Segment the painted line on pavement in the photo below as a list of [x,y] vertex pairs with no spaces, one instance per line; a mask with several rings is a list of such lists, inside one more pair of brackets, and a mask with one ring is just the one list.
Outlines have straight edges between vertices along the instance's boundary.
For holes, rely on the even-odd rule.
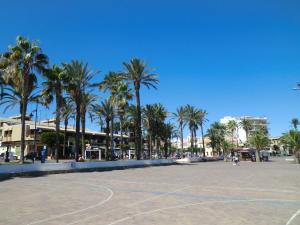
[[293,214],[291,218],[290,218],[286,224],[287,225],[293,224],[292,223],[292,222],[300,213],[300,209],[295,213]]
[[[114,192],[109,188],[105,186],[101,185],[92,185],[88,184],[86,185],[91,186],[99,188],[99,187],[104,189],[108,191],[109,192],[109,196],[104,200],[101,201],[94,205],[92,205],[88,207],[78,210],[73,211],[68,213],[62,214],[45,219],[41,220],[38,220],[27,224],[27,225],[31,225],[43,223],[49,221],[63,217],[76,214],[81,212],[89,210],[102,205],[109,201],[110,201],[114,194]],[[72,183],[75,184],[77,183]]]

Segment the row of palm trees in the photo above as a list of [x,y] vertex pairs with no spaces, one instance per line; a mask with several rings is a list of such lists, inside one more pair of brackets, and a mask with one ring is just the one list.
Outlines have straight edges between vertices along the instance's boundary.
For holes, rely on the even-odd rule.
[[[1,100],[0,104],[5,106],[4,111],[19,105],[22,129],[21,134],[21,162],[24,162],[25,138],[25,122],[28,104],[35,102],[48,106],[55,98],[56,108],[56,130],[57,136],[56,140],[55,153],[56,160],[58,161],[58,153],[60,150],[59,138],[61,117],[63,118],[65,127],[65,133],[64,144],[66,141],[66,129],[68,121],[73,114],[75,115],[76,136],[75,141],[75,159],[78,160],[80,144],[84,152],[85,140],[85,130],[86,116],[87,112],[92,112],[106,119],[106,133],[109,133],[109,124],[110,122],[111,146],[113,145],[114,117],[116,110],[120,118],[122,124],[128,101],[135,96],[136,103],[134,107],[135,113],[134,120],[135,142],[137,153],[137,159],[141,159],[142,139],[142,110],[140,96],[140,89],[142,85],[148,88],[155,88],[158,83],[157,75],[152,72],[154,68],[149,68],[144,61],[134,58],[129,62],[123,62],[124,69],[117,73],[110,72],[101,83],[93,83],[92,81],[96,74],[89,68],[88,64],[75,60],[67,64],[56,65],[50,67],[49,59],[42,51],[37,42],[29,40],[21,36],[18,36],[15,45],[9,46],[8,51],[1,54],[0,61],[0,74]],[[96,104],[97,96],[93,95],[92,88],[98,87],[101,90],[110,92],[110,97],[105,101],[100,104]],[[108,158],[108,140],[106,143],[106,158]],[[39,79],[45,80],[42,86],[39,86]]]
[[191,147],[193,150],[196,146],[197,142],[197,131],[200,127],[202,139],[202,147],[203,145],[202,152],[203,156],[205,156],[204,132],[204,124],[208,121],[207,118],[207,113],[205,110],[197,108],[188,104],[188,105],[177,108],[175,113],[173,113],[173,116],[176,120],[178,124],[179,128],[179,134],[181,142],[181,150],[183,153],[183,133],[185,126],[189,126],[188,127],[190,133],[191,141]]
[[[243,118],[239,123],[235,120],[230,120],[227,125],[227,130],[231,137],[232,146],[236,144],[236,147],[239,147],[238,132],[238,130],[240,127],[244,129],[246,134],[246,142],[248,142],[249,138],[250,131],[252,130],[253,126],[251,122],[251,121],[246,118]],[[233,142],[235,142],[234,137],[236,137],[236,143]]]
[[291,121],[291,123],[292,127],[294,128],[285,133],[283,133],[283,135],[280,140],[281,145],[286,149],[291,150],[295,157],[297,163],[300,163],[300,132],[298,131],[298,127],[300,123],[298,118],[293,118]]
[[[180,137],[181,143],[181,149],[183,153],[183,135],[186,126],[189,130],[191,141],[191,148],[197,150],[197,130],[201,130],[203,156],[205,157],[204,126],[208,121],[206,111],[190,105],[180,106],[171,116],[178,124],[178,128],[167,121],[168,113],[165,107],[160,104],[141,106],[140,90],[142,86],[156,89],[159,82],[153,68],[149,68],[144,61],[136,58],[124,63],[121,71],[108,73],[101,82],[94,82],[97,73],[92,71],[87,64],[74,59],[69,63],[64,63],[50,67],[49,59],[35,41],[32,41],[18,35],[16,44],[9,47],[0,57],[0,105],[4,107],[4,111],[12,108],[18,105],[21,116],[22,129],[21,134],[21,161],[24,162],[25,139],[25,122],[28,105],[33,102],[49,107],[50,103],[55,102],[56,132],[55,157],[57,162],[60,149],[60,125],[62,120],[64,124],[64,142],[62,151],[64,156],[66,151],[67,129],[70,119],[74,117],[76,130],[75,147],[75,159],[78,160],[80,154],[84,155],[85,145],[85,131],[87,115],[93,120],[97,120],[106,133],[105,158],[111,160],[113,156],[114,134],[117,129],[121,136],[121,151],[125,150],[123,133],[133,133],[137,159],[141,159],[145,141],[147,142],[148,158],[152,157],[153,153],[160,154],[163,148],[165,156],[170,148],[171,138]],[[227,127],[217,123],[212,124],[206,135],[210,138],[212,148],[217,151],[230,148],[234,145],[234,135],[237,130],[238,126],[242,126],[246,132],[247,139],[252,128],[251,123],[245,117],[239,125],[234,121],[230,121]],[[99,96],[95,94],[95,88],[109,94],[108,98],[98,104]],[[226,142],[224,136],[229,132],[232,136],[232,143]],[[129,104],[135,98],[135,105]],[[45,82],[39,85],[41,79]]]
[[[269,146],[268,130],[265,128],[263,128],[256,130],[250,134],[250,132],[253,128],[251,121],[244,117],[239,124],[234,120],[230,120],[226,125],[218,122],[213,123],[207,131],[207,136],[210,140],[210,144],[214,152],[218,152],[219,155],[222,152],[226,154],[231,150],[239,147],[239,142],[234,139],[234,136],[238,137],[238,128],[241,127],[245,130],[246,134],[246,145],[255,148],[257,151],[257,158],[259,154],[259,151],[264,149]],[[229,142],[226,137],[231,136],[231,141]]]

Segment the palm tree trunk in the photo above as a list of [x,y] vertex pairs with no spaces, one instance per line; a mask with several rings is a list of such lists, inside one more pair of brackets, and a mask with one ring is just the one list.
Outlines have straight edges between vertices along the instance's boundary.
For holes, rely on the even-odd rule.
[[239,140],[238,129],[236,129],[236,135],[237,141],[236,139],[237,142],[236,144],[238,149],[239,145]]
[[201,131],[202,140],[203,150],[203,157],[207,156],[204,154],[206,154],[205,151],[206,151],[205,148],[204,136],[203,127],[203,126],[202,123],[200,127]]
[[20,105],[21,117],[21,162],[23,165],[24,161],[25,144],[25,128],[26,128],[25,124],[26,114],[27,104],[26,99],[23,98]]
[[109,142],[109,126],[110,120],[106,119],[106,142],[105,155],[105,159],[108,160],[108,156]]
[[149,138],[149,148],[148,146],[149,150],[149,158],[151,161],[152,157],[152,136],[150,133]]
[[140,98],[139,87],[136,87],[135,91],[136,97],[136,106],[137,112],[136,131],[136,135],[137,147],[136,152],[137,160],[140,160],[141,158],[141,153],[142,147],[141,142],[142,144],[141,129],[141,113]]
[[114,154],[114,116],[112,111],[111,116],[111,132],[110,130],[111,134],[111,141],[110,139],[111,143],[110,145],[111,149],[111,160],[113,160]]
[[64,122],[64,137],[63,152],[63,157],[65,158],[66,147],[67,133],[68,119],[68,117],[65,117]]
[[151,136],[152,135],[148,134],[148,155],[150,160],[151,148],[150,150],[151,146],[150,148],[151,142]]
[[56,121],[55,119],[56,127],[56,138],[55,155],[56,162],[57,164],[59,160],[58,157],[59,159],[58,153],[59,155],[60,143],[60,118],[61,106],[61,102],[60,93],[57,86],[56,91]]
[[194,130],[190,129],[191,141],[190,139],[191,143],[191,148],[193,151],[194,146],[194,142],[193,131]]
[[257,148],[256,153],[256,162],[260,162],[260,152]]
[[181,138],[180,136],[181,140],[181,152],[183,155],[183,125],[181,121],[180,126],[180,132]]
[[194,129],[194,144],[196,152],[197,155],[197,136],[196,129]]
[[79,148],[80,142],[80,101],[77,101],[76,104],[76,131],[75,148],[75,159],[77,163],[78,161]]
[[121,113],[120,118],[120,131],[121,137],[120,146],[120,150],[122,154],[122,159],[123,157],[123,116]]
[[82,132],[81,136],[81,140],[82,144],[81,143],[82,147],[82,153],[81,153],[83,157],[85,154],[85,145],[86,147],[85,142],[85,112],[82,112],[81,119]]

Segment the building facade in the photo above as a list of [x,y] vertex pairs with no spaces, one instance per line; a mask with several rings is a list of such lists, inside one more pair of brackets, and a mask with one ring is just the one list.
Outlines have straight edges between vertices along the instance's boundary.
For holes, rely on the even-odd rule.
[[[20,117],[12,117],[8,118],[0,118],[0,154],[4,152],[8,149],[12,152],[17,156],[21,156],[21,122]],[[25,150],[24,154],[26,155],[31,152],[33,152],[35,147],[35,142],[37,147],[36,151],[38,155],[43,148],[44,148],[44,144],[40,142],[41,138],[41,134],[45,132],[55,132],[55,120],[48,120],[35,123],[30,117],[27,117],[25,123]],[[102,132],[98,132],[86,129],[85,135],[85,139],[88,141],[89,145],[93,148],[105,149],[105,138],[106,134]],[[67,126],[67,142],[66,140],[67,145],[65,155],[62,157],[71,157],[74,155],[75,135],[76,132],[74,127]],[[116,138],[115,143],[118,143],[118,139],[121,137],[118,133],[113,136]],[[65,127],[61,125],[60,129],[63,134]],[[124,135],[123,134],[124,140],[128,141],[128,136]],[[62,156],[62,152],[59,152],[60,156]],[[51,153],[48,151],[48,155]]]
[[[208,137],[204,137],[205,155],[208,156],[215,156],[216,154],[216,153],[214,154],[210,145],[210,140]],[[186,137],[188,138],[183,139],[183,145],[184,151],[188,151],[188,150],[191,146],[191,137],[189,136]],[[181,143],[180,138],[177,138],[172,140],[172,147],[173,147],[179,150],[180,148],[181,150]],[[203,149],[203,145],[202,138],[197,138],[196,142],[195,143],[195,148],[199,149]]]
[[[268,124],[267,119],[266,117],[258,117],[244,116],[238,117],[226,116],[220,119],[220,123],[226,126],[228,125],[229,121],[235,121],[238,125],[236,132],[234,132],[233,138],[235,143],[238,143],[239,146],[244,146],[244,145],[247,141],[247,137],[246,132],[241,125],[242,120],[246,119],[246,120],[250,121],[251,125],[252,125],[252,129],[250,130],[248,135],[250,136],[256,131],[260,129],[267,129]],[[232,137],[231,135],[227,135],[226,138],[228,141],[232,141]]]

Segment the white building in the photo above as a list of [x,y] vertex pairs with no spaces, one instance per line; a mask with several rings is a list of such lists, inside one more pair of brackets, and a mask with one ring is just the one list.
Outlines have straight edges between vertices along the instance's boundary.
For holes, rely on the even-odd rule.
[[[206,156],[214,156],[212,149],[210,145],[210,141],[208,137],[204,137],[205,153]],[[191,140],[190,136],[187,136],[187,138],[184,138],[183,141],[183,147],[185,151],[192,146],[191,145]],[[180,138],[176,139],[173,139],[172,142],[172,147],[179,149],[181,149],[181,142]],[[202,138],[198,137],[196,143],[196,148],[203,148],[203,145]]]
[[[245,119],[251,122],[252,126],[252,128],[249,132],[249,136],[251,136],[252,133],[262,128],[267,128],[267,118],[265,117],[258,117],[244,116],[238,117],[226,116],[221,119],[220,118],[220,123],[226,125],[232,120],[236,122],[238,125],[237,132],[235,132],[234,137],[234,141],[237,142],[242,146],[247,141],[246,132],[242,127],[240,124],[243,119]],[[229,141],[232,137],[227,137]]]

